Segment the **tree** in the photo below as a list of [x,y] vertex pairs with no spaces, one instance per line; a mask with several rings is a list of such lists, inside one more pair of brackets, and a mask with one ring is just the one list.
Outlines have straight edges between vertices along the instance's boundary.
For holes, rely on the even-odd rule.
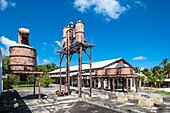
[[27,83],[29,84],[33,84],[34,82],[34,75],[28,75],[27,78]]
[[38,65],[37,67],[37,71],[42,71],[45,75],[48,71],[45,65]]
[[42,76],[40,79],[40,80],[44,87],[48,87],[49,85],[50,84],[55,81],[48,76]]
[[140,74],[141,70],[141,68],[139,67],[135,67],[135,73],[136,73]]
[[162,66],[163,70],[163,76],[164,74],[166,78],[170,77],[170,62],[168,62],[169,59],[168,58],[164,58],[160,64]]
[[20,80],[19,81],[19,76],[18,76],[14,74],[10,74],[9,79],[10,84],[13,85],[17,86]]
[[[163,69],[159,66],[155,66],[152,70],[152,72],[154,76],[153,80],[157,81],[159,80],[159,88],[160,86],[165,79],[165,76],[163,74]],[[156,83],[157,82],[153,83],[156,84]],[[157,79],[158,80],[156,80],[156,79]]]
[[148,68],[144,68],[142,71],[143,75],[144,74],[150,70]]
[[145,75],[146,75],[147,79],[146,83],[147,82],[150,88],[152,80],[153,75],[152,71],[146,68],[141,72]]
[[170,62],[168,62],[166,66],[166,69],[164,70],[167,70],[163,73],[165,73],[165,77],[168,78],[170,77]]
[[169,58],[168,60],[168,58],[164,58],[160,64],[164,67],[166,67],[168,63]]
[[3,55],[2,58],[2,74],[5,75],[7,73],[9,64],[9,56]]
[[57,64],[52,63],[51,64],[39,65],[37,66],[37,70],[40,71],[44,72],[44,74],[48,74],[46,73],[49,72],[59,68],[59,67],[55,65]]

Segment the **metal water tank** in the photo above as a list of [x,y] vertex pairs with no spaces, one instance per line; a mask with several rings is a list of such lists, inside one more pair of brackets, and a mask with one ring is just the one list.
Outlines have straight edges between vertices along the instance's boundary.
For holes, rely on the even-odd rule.
[[64,27],[63,30],[63,36],[62,43],[62,47],[66,47],[67,46],[66,42],[67,44],[67,38],[69,38],[69,45],[71,45],[72,44],[75,37],[75,29],[71,27]]
[[79,21],[75,23],[75,28],[76,42],[77,42],[85,44],[84,33],[84,23],[80,21]]

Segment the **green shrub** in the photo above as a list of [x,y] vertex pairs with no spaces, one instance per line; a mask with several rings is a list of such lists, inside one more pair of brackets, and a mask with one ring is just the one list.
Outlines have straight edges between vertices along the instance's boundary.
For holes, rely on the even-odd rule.
[[7,90],[8,89],[8,85],[9,85],[9,90],[10,89],[12,89],[12,87],[10,82],[9,80],[9,84],[8,83],[8,82],[7,78],[3,78],[3,90]]
[[45,77],[40,78],[41,82],[44,87],[48,87],[49,85],[50,84],[55,81],[48,76],[43,76]]

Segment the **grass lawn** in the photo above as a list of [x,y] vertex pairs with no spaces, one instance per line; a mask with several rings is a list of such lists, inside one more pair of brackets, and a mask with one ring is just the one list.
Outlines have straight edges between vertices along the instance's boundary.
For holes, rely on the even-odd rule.
[[[34,84],[24,84],[20,85],[12,85],[13,89],[17,89],[26,88],[30,88],[34,87]],[[38,85],[35,85],[35,87],[38,87]]]
[[170,97],[170,92],[160,91],[158,91],[153,93],[158,94],[169,95]]

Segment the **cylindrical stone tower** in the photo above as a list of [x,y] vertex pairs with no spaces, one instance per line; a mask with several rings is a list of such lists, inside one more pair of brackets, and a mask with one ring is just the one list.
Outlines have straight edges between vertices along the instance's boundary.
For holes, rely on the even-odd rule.
[[21,28],[20,28],[18,32],[18,44],[10,47],[9,49],[10,53],[10,70],[13,71],[35,71],[36,69],[36,50],[30,46],[29,45],[29,29]]

